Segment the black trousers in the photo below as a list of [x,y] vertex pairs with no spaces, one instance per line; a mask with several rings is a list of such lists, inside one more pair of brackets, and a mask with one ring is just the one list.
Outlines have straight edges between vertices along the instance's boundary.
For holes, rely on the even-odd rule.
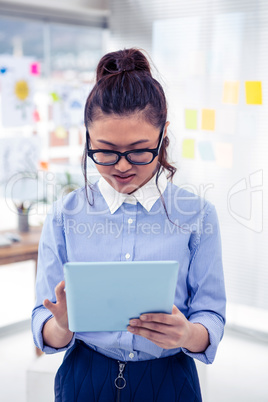
[[181,352],[174,356],[170,357],[138,362],[121,362],[107,357],[93,350],[81,341],[77,341],[71,350],[67,352],[63,362],[58,371],[55,378],[55,402],[127,402],[202,402],[198,377],[196,367],[193,359]]

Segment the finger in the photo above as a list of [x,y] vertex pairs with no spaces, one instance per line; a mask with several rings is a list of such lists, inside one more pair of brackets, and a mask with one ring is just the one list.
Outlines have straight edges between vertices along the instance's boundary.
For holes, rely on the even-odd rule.
[[174,305],[173,304],[172,312],[171,314],[157,313],[147,313],[140,316],[140,320],[145,321],[147,321],[160,322],[164,324],[171,325],[175,324],[174,317],[174,316],[178,317],[176,316],[182,315],[182,314],[178,308]]
[[143,322],[157,322],[168,325],[172,325],[173,323],[173,318],[171,314],[157,313],[147,313],[145,314],[140,316],[140,320]]
[[[161,323],[155,322],[143,322],[139,320],[135,319],[136,320],[130,320],[129,324],[131,328],[138,329],[142,328],[165,335],[168,338],[172,338],[176,339],[180,337],[181,333],[180,327],[174,323],[174,325],[169,325]],[[136,332],[131,331],[135,334]],[[178,320],[175,321],[178,323]]]
[[128,331],[135,334],[143,337],[147,339],[160,346],[161,344],[162,346],[161,347],[165,346],[165,348],[169,348],[170,347],[168,343],[170,338],[165,334],[154,331],[148,330],[150,329],[136,327],[134,328],[129,326],[128,328],[127,326]]
[[56,298],[58,302],[64,302],[66,300],[65,287],[65,283],[66,282],[62,281],[56,286],[55,290]]
[[144,337],[148,339],[160,342],[163,342],[163,338],[164,334],[156,332],[157,331],[152,331],[146,328],[138,327],[134,327],[128,326],[127,329],[130,332]]
[[170,334],[162,333],[150,330],[145,328],[134,327],[128,326],[127,330],[132,333],[143,337],[151,341],[157,345],[158,346],[164,349],[171,349],[178,348],[179,346],[178,340],[174,333],[173,335]]
[[180,313],[180,311],[175,304],[174,306],[173,304],[172,315],[175,314]]
[[50,301],[51,300],[45,299],[43,303],[44,307],[46,308],[54,314],[55,308],[55,304]]
[[163,333],[167,333],[168,329],[170,326],[166,324],[158,322],[151,322],[147,321],[143,322],[140,320],[134,319],[136,320],[130,320],[129,324],[132,328],[136,327],[141,328],[145,328],[156,332]]

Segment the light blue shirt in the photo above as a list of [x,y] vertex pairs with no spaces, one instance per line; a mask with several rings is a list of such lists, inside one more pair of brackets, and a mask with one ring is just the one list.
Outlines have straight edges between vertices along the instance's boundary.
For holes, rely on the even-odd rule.
[[[95,350],[109,357],[123,361],[136,361],[167,357],[181,351],[208,364],[213,362],[218,345],[223,335],[225,320],[225,308],[226,302],[222,261],[220,231],[215,207],[209,202],[167,181],[165,175],[161,173],[157,189],[154,177],[145,185],[129,196],[115,191],[102,177],[89,191],[93,206],[88,205],[84,188],[78,189],[55,203],[44,224],[39,246],[36,286],[36,303],[32,316],[32,328],[35,344],[46,353],[53,353],[71,348],[76,338],[82,340]],[[163,349],[143,337],[126,332],[87,332],[75,333],[69,345],[61,349],[54,349],[43,344],[42,330],[45,322],[53,316],[43,305],[43,300],[47,298],[56,302],[54,288],[63,278],[63,263],[75,261],[127,261],[178,260],[180,268],[174,303],[183,314],[193,323],[201,323],[209,332],[210,346],[202,353],[193,353],[183,348]]]

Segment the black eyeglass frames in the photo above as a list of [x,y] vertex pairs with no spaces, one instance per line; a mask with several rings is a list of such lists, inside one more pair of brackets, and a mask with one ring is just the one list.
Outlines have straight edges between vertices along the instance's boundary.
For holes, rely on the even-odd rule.
[[100,149],[96,150],[89,149],[89,134],[87,129],[86,133],[86,137],[87,155],[97,164],[105,166],[116,165],[122,157],[125,157],[128,162],[135,165],[146,165],[151,163],[156,157],[159,153],[163,140],[164,127],[160,132],[159,141],[157,147],[153,149],[146,149],[148,148],[127,151],[122,153],[117,151]]

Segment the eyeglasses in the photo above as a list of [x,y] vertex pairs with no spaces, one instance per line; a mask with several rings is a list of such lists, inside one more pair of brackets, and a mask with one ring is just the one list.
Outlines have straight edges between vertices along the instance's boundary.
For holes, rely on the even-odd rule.
[[122,157],[125,157],[128,162],[135,165],[146,165],[151,163],[158,155],[162,144],[163,139],[164,127],[160,133],[158,145],[156,148],[152,149],[146,149],[148,148],[127,151],[122,153],[117,151],[108,150],[104,150],[100,149],[96,150],[89,149],[89,134],[86,130],[86,139],[87,153],[90,158],[97,164],[105,166],[116,165]]

